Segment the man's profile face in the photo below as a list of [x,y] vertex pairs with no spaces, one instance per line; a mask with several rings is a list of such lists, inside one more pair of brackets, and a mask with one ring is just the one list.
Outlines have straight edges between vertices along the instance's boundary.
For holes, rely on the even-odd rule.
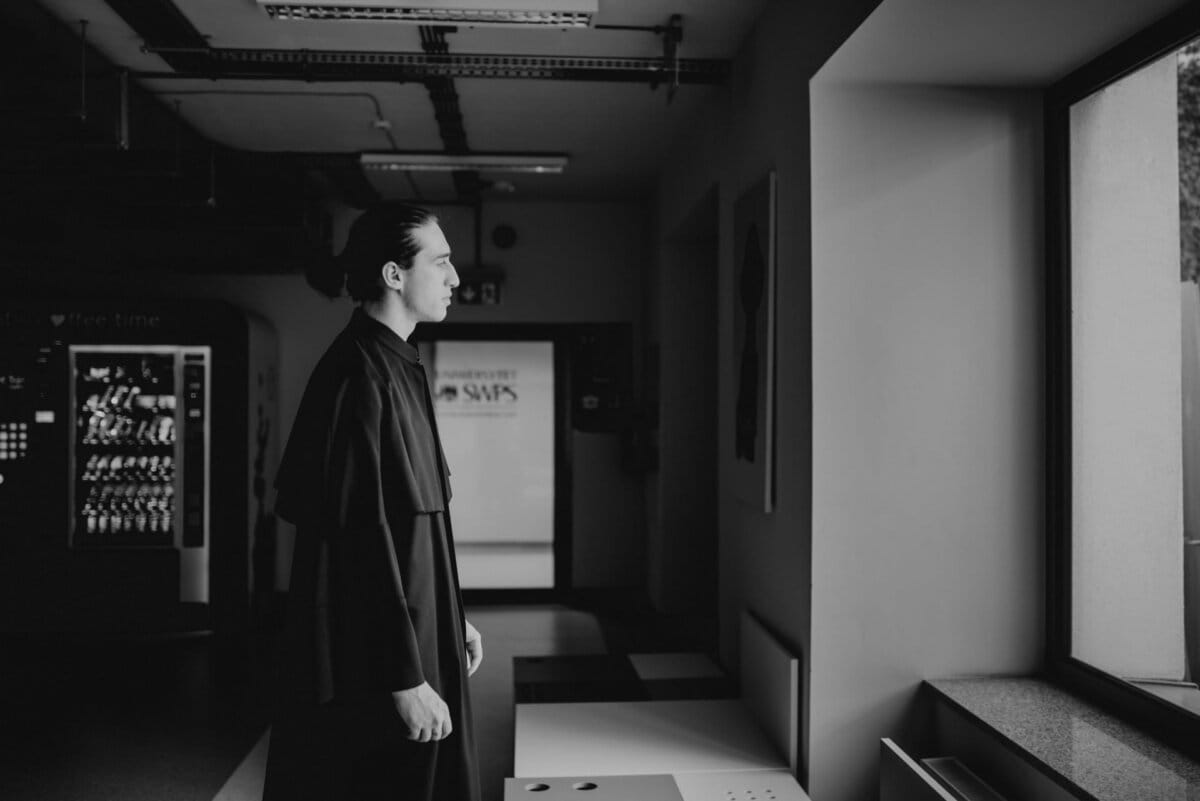
[[416,322],[437,322],[444,319],[451,301],[452,292],[459,282],[457,273],[451,261],[450,247],[438,223],[430,222],[413,230],[412,234],[420,249],[414,257],[411,268],[405,270],[401,295],[402,301]]

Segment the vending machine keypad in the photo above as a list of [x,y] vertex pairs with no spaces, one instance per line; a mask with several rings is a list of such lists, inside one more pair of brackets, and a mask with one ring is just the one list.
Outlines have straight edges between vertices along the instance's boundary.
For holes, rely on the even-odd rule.
[[13,422],[0,422],[0,461],[13,461],[28,457],[29,437],[29,426],[27,422]]

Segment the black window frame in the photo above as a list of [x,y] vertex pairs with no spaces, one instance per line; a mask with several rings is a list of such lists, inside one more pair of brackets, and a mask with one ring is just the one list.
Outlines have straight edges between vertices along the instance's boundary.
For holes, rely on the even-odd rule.
[[1046,672],[1054,680],[1106,708],[1193,757],[1200,760],[1200,717],[1072,656],[1071,605],[1072,440],[1071,393],[1072,344],[1070,322],[1071,283],[1070,156],[1069,112],[1073,104],[1200,37],[1200,3],[1193,2],[1170,14],[1075,71],[1047,89],[1044,100],[1047,238],[1046,267],[1046,344],[1047,440],[1046,469],[1047,537]]

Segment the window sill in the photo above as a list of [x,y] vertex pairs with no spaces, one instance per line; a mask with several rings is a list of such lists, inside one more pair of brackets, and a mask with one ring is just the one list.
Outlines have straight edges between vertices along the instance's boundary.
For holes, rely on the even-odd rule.
[[940,679],[924,682],[938,700],[944,702],[1001,741],[1003,745],[1075,797],[1097,801],[1148,801],[1200,797],[1200,763],[1166,746],[1120,720],[1041,678],[996,678]]

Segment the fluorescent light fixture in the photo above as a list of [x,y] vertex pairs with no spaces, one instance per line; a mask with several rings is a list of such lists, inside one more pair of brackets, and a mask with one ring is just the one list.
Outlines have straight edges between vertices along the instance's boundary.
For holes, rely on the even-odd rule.
[[391,171],[461,171],[533,173],[561,174],[567,165],[568,157],[560,154],[489,154],[483,153],[455,154],[403,153],[363,153],[360,157],[361,167],[368,170]]
[[406,5],[403,0],[257,0],[270,17],[277,20],[332,21],[388,21],[413,24],[438,24],[472,26],[544,27],[551,28],[588,27],[598,9],[598,0],[410,0],[414,5]]

